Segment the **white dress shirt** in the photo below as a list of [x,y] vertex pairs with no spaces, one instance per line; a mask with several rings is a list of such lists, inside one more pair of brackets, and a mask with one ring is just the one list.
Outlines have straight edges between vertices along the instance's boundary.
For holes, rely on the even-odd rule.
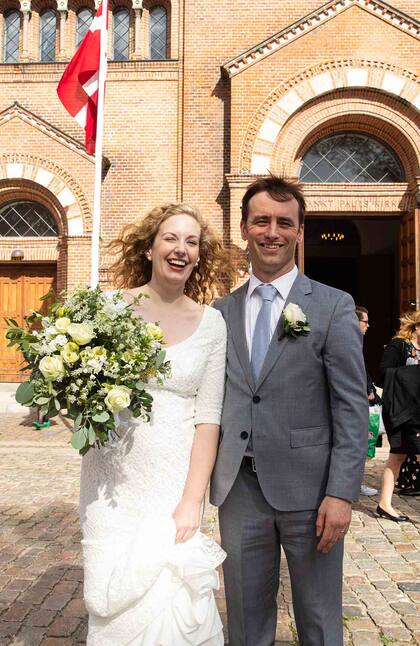
[[[245,304],[245,323],[246,337],[249,353],[249,358],[251,358],[252,341],[257,317],[262,304],[262,299],[259,293],[255,291],[257,287],[264,283],[251,273]],[[296,264],[291,271],[270,282],[277,290],[276,294],[273,301],[271,316],[270,337],[274,333],[283,309],[286,300],[293,284],[298,274],[298,270]]]

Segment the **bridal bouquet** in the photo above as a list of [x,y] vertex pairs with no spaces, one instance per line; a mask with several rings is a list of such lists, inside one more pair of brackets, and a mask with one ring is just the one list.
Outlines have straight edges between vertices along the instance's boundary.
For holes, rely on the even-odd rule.
[[[73,421],[72,446],[83,455],[92,447],[100,447],[117,435],[115,414],[127,408],[134,417],[150,418],[153,397],[145,390],[147,384],[152,378],[161,384],[170,367],[163,349],[163,332],[157,324],[148,323],[133,313],[132,304],[127,304],[120,291],[105,293],[98,289],[78,288],[49,306],[47,316],[35,311],[25,318],[26,325],[22,328],[12,319],[7,319],[9,346],[18,346],[25,358],[26,366],[31,372],[29,380],[19,385],[15,399],[24,406],[39,406],[41,414],[49,418],[61,413]],[[52,297],[50,292],[42,300]]]

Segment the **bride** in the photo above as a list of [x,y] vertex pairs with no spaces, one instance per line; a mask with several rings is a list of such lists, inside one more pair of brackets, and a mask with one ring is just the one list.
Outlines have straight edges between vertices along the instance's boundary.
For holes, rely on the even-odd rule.
[[163,385],[149,384],[148,390],[153,397],[152,419],[149,423],[135,419],[127,412],[120,414],[119,439],[113,446],[90,451],[83,457],[81,479],[81,513],[85,603],[89,613],[88,646],[218,646],[223,644],[222,626],[212,591],[218,588],[218,575],[215,569],[225,557],[223,550],[200,531],[203,500],[217,452],[220,416],[224,389],[226,326],[219,312],[205,304],[212,300],[222,270],[229,274],[226,252],[196,211],[185,204],[169,204],[151,211],[140,224],[131,226],[110,246],[121,255],[113,267],[117,286],[125,289],[124,296],[129,303],[141,294],[145,296],[133,307],[148,322],[159,322],[165,334],[167,358],[171,365],[171,375]]

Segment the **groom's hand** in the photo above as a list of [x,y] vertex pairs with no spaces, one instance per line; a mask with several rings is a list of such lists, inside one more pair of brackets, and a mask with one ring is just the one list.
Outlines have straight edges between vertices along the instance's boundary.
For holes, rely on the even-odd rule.
[[319,508],[316,524],[316,534],[319,539],[317,550],[327,554],[338,540],[343,539],[350,525],[352,508],[350,501],[330,496],[325,496]]

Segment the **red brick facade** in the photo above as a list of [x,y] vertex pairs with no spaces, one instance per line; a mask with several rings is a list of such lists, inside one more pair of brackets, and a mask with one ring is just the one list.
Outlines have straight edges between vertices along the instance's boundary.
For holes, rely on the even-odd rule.
[[[394,0],[392,7],[378,0],[334,0],[320,7],[312,0],[204,2],[200,0],[115,0],[110,3],[109,49],[113,51],[113,11],[120,6],[129,9],[129,60],[110,61],[106,96],[103,198],[101,237],[104,243],[119,233],[122,225],[135,220],[156,204],[171,200],[183,200],[199,207],[228,241],[241,246],[238,225],[240,196],[254,176],[271,170],[298,178],[302,156],[320,137],[341,132],[362,132],[385,142],[401,160],[406,181],[396,184],[311,184],[306,187],[310,216],[333,214],[362,217],[386,214],[401,221],[400,277],[401,308],[420,298],[419,239],[420,144],[419,7],[417,0]],[[83,133],[59,103],[55,89],[66,64],[75,51],[77,11],[84,6],[94,10],[94,0],[0,0],[0,42],[4,45],[4,19],[11,10],[20,11],[19,64],[0,64],[0,205],[14,199],[32,199],[46,205],[58,222],[60,240],[0,238],[0,262],[7,263],[14,246],[24,249],[26,262],[57,261],[59,287],[70,287],[89,280],[90,244],[94,165],[83,149]],[[150,10],[158,4],[167,10],[167,60],[147,60],[150,55],[149,30]],[[46,8],[55,10],[57,18],[55,63],[39,63],[39,17]],[[105,270],[110,260],[102,253],[101,268]]]

